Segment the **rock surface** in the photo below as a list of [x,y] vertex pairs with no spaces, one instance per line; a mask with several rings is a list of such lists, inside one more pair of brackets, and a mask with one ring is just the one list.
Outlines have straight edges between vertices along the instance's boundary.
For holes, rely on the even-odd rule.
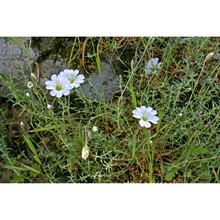
[[[18,46],[9,42],[10,41],[5,38],[0,38],[0,74],[5,73],[10,75],[14,78],[19,78],[21,75],[22,71],[25,73],[30,71],[30,66],[33,65],[35,58],[36,60],[37,55],[35,51],[31,48],[27,48],[27,52],[23,50]],[[18,39],[23,45],[28,39],[29,38],[22,39],[24,38],[18,38]]]
[[[4,73],[11,76],[18,85],[19,86],[21,86],[21,82],[23,81],[24,74],[30,74],[30,67],[34,65],[33,64],[36,58],[37,58],[37,53],[31,48],[27,48],[26,46],[26,51],[19,46],[10,42],[10,39],[5,38],[1,37],[0,40],[0,76]],[[8,92],[7,88],[2,87],[2,83],[0,81],[0,96],[5,97],[7,96]],[[21,45],[25,43],[26,41],[30,39],[31,38],[24,37],[26,38],[16,38]]]
[[51,75],[55,74],[59,74],[60,72],[66,68],[67,68],[67,64],[65,62],[57,61],[56,61],[52,59],[47,59],[45,60],[41,63],[39,64],[40,70],[40,74],[42,78],[50,78],[51,76]]
[[81,86],[82,91],[80,92],[82,96],[92,101],[96,101],[105,100],[109,101],[113,96],[119,89],[119,81],[118,77],[114,72],[109,63],[105,62],[101,62],[101,73],[96,72],[92,73],[90,77],[87,79],[85,81]]

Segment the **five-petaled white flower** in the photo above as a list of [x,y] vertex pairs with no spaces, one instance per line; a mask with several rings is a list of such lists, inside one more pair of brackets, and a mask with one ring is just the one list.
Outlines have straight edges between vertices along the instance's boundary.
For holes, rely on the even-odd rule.
[[54,75],[51,76],[51,80],[46,81],[45,83],[48,90],[52,90],[50,92],[51,96],[57,96],[55,97],[59,98],[63,95],[69,95],[70,91],[72,88],[71,84],[70,84],[69,80],[64,77],[63,76],[54,74]]
[[140,119],[139,124],[143,127],[149,128],[151,127],[151,123],[156,124],[158,123],[159,118],[156,116],[157,112],[155,109],[154,111],[152,107],[150,107],[146,108],[145,106],[141,106],[140,108],[138,107],[134,110],[132,111],[134,119],[135,118],[136,118]]
[[79,70],[66,69],[60,72],[60,74],[61,76],[66,78],[68,79],[70,83],[72,88],[76,87],[74,88],[76,88],[80,86],[80,84],[84,82],[84,77],[85,79],[84,75],[80,74],[79,75]]
[[145,73],[148,75],[152,73],[153,73],[157,74],[160,69],[161,64],[163,63],[159,62],[161,63],[158,63],[159,59],[157,58],[153,58],[149,60],[147,64],[145,69]]

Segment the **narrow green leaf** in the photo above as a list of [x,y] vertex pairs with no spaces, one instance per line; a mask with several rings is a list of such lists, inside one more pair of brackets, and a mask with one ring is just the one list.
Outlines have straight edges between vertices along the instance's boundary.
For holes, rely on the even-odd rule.
[[136,108],[137,107],[137,103],[135,94],[133,88],[132,84],[130,87],[130,92],[131,94],[133,107]]
[[36,161],[40,164],[41,164],[41,162],[39,158],[35,148],[27,133],[25,132],[23,132],[23,136],[25,141],[27,144],[29,148],[32,152],[34,155],[35,156],[33,156]]
[[46,131],[54,129],[62,128],[67,125],[60,124],[58,125],[52,125],[40,128],[39,128],[32,130],[28,131],[31,132],[37,132]]

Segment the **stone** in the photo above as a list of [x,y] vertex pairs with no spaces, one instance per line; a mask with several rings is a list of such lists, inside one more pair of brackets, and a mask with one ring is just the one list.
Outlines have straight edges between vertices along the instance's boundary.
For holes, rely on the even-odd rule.
[[60,61],[56,61],[53,59],[47,59],[45,60],[39,64],[40,72],[41,77],[44,78],[48,78],[48,79],[54,74],[58,74],[63,70],[67,68],[67,65],[64,61],[64,63]]
[[[17,45],[11,43],[6,39],[8,38],[0,38],[0,74],[5,73],[10,75],[14,78],[18,78],[22,75],[22,71],[23,73],[30,72],[30,66],[33,65],[34,61],[35,60],[37,55],[33,49],[31,48],[27,48],[28,52],[28,54]],[[21,39],[21,43],[25,42],[27,40]]]
[[101,62],[100,67],[101,67],[101,71],[100,73],[96,72],[92,73],[90,77],[87,79],[85,81],[81,86],[81,92],[79,88],[80,94],[81,95],[87,99],[93,101],[99,101],[104,100],[109,101],[113,96],[119,89],[119,79],[111,67],[109,63],[105,62]]
[[[19,45],[13,44],[10,40],[10,38],[6,38],[2,37],[0,39],[0,76],[4,73],[12,77],[18,85],[20,87],[22,87],[22,82],[25,75],[30,74],[30,70],[34,63],[37,57],[37,53],[31,48],[29,48],[25,47],[27,51],[23,50]],[[1,90],[0,96],[5,97],[6,97],[8,93],[7,89],[3,87],[2,83],[0,81],[0,92]],[[26,38],[17,38],[21,45],[25,43],[26,41],[30,39],[31,38],[24,37]]]

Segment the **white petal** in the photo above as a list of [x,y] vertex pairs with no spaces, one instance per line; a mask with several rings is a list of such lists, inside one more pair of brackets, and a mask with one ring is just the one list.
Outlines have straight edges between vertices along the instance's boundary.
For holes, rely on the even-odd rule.
[[68,82],[68,84],[67,82],[64,86],[64,88],[70,90],[74,87],[73,86],[72,84]]
[[46,81],[45,84],[48,85],[53,85],[54,83],[54,82],[50,80],[51,81]]
[[62,71],[61,71],[59,75],[59,76],[63,76],[62,77],[66,76],[66,73]]
[[85,76],[81,74],[79,75],[75,78],[80,79],[82,80],[85,79]]
[[146,112],[150,113],[153,109],[152,107],[148,107],[147,109],[146,107]]
[[146,107],[144,106],[142,106],[140,107],[141,111],[146,111]]
[[57,92],[55,89],[50,92],[51,96],[56,96]]
[[56,97],[59,98],[61,97],[63,93],[61,92],[63,91],[57,91]]
[[151,116],[153,117],[148,118],[148,121],[153,122],[151,123],[157,124],[159,120],[160,119],[156,116]]
[[138,118],[138,119],[142,118],[142,115],[140,113],[140,111],[139,111],[136,109],[132,111],[133,115],[133,117]]
[[154,109],[151,113],[152,115],[156,115],[157,113],[156,109],[155,111]]
[[66,79],[67,77],[66,73],[65,73],[63,74],[58,75],[58,77],[57,81],[62,81],[60,82],[65,81],[69,81]]
[[57,75],[55,74],[54,73],[51,77],[52,81],[56,80],[57,79]]
[[54,89],[54,86],[53,85],[49,85],[45,87],[47,88],[46,89],[50,90]]
[[154,66],[156,66],[159,60],[158,58],[154,58],[153,63]]
[[73,84],[75,88],[77,88],[81,85],[79,83],[75,82]]
[[76,81],[80,83],[83,83],[84,81],[84,76],[81,75],[80,77],[80,75],[76,77],[75,80]]
[[78,75],[79,71],[80,70],[77,70],[73,71],[77,74],[75,75]]
[[77,81],[76,79],[77,83],[81,84],[85,81],[82,79],[77,79]]
[[69,95],[70,91],[71,90],[65,89],[61,92],[66,96],[67,95]]
[[143,111],[141,110],[142,109],[137,107],[136,109],[138,113],[142,118],[143,115]]
[[66,74],[72,73],[72,71],[68,69],[64,69],[63,72]]
[[140,120],[139,123],[142,127],[146,127],[147,128],[151,127],[151,124],[147,121]]

